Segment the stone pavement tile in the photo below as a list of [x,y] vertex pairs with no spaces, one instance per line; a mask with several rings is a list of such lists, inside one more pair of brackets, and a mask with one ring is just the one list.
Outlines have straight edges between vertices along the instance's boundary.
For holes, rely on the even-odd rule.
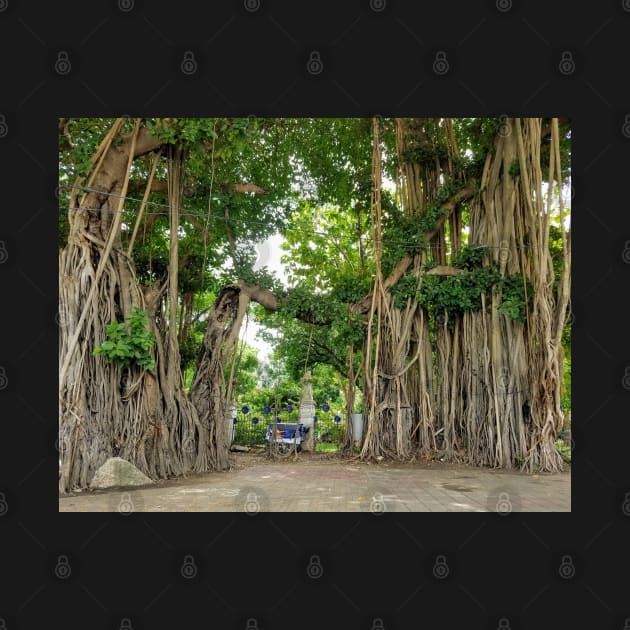
[[[494,511],[499,492],[508,492],[514,502],[514,509],[522,511],[571,511],[570,474],[546,475],[527,475],[519,472],[477,468],[448,464],[370,466],[336,460],[269,463],[265,460],[250,460],[248,464],[228,473],[213,473],[175,480],[158,482],[154,487],[131,490],[130,494],[145,511],[228,511],[239,512],[244,509],[242,493],[254,489],[264,497],[269,511],[329,511],[370,513],[373,499],[380,494],[390,512],[423,511]],[[59,498],[59,511],[115,511],[112,494],[103,493],[85,493]]]

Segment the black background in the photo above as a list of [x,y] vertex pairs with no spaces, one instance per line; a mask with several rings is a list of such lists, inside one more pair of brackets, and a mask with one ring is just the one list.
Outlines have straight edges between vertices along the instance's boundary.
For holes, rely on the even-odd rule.
[[[0,0],[0,250],[0,361],[6,380],[0,392],[0,610],[1,628],[122,628],[174,628],[246,628],[250,618],[258,628],[544,628],[630,628],[628,582],[630,518],[622,510],[630,486],[628,412],[629,390],[622,381],[630,362],[627,301],[630,264],[630,215],[627,202],[630,138],[623,126],[629,114],[630,0],[586,3],[513,0],[423,3],[397,0],[292,2],[277,0],[238,2],[139,2],[111,1],[42,3]],[[571,514],[308,514],[59,514],[57,486],[57,237],[57,117],[131,115],[477,116],[504,115],[571,116],[573,139],[573,457]],[[199,571],[193,580],[183,580],[178,568],[185,553],[194,553]],[[436,580],[431,569],[439,553],[449,559],[449,579]],[[314,553],[320,556],[324,573],[313,581],[305,568]],[[68,580],[54,576],[59,555],[66,555],[72,570]],[[564,555],[572,556],[573,578],[564,580],[557,571]],[[446,53],[448,73],[436,76],[432,68],[438,51]],[[180,72],[185,51],[192,51],[197,65],[193,75]],[[313,51],[319,54],[321,72],[314,76],[306,70]],[[54,70],[61,51],[71,63],[64,76]],[[571,52],[572,73],[562,74],[559,62]]]

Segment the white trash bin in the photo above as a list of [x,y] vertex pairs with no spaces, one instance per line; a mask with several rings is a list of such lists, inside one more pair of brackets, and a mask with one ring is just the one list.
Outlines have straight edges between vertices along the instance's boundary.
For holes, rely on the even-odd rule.
[[363,431],[363,414],[352,414],[352,429],[353,441],[359,441],[362,439]]

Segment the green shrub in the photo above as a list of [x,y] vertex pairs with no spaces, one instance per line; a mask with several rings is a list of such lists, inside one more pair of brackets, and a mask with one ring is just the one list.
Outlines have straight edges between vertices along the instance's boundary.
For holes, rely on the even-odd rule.
[[94,349],[94,354],[103,356],[111,362],[119,366],[128,367],[134,364],[146,370],[155,370],[155,361],[153,355],[153,349],[155,342],[155,337],[148,327],[148,319],[145,310],[135,308],[125,322],[112,322],[106,328],[106,340]]

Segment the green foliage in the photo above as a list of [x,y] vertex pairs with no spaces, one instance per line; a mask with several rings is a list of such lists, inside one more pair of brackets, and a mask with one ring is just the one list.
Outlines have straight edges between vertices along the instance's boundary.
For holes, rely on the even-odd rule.
[[336,443],[330,442],[320,442],[315,445],[315,452],[332,453],[337,452],[340,446]]
[[336,300],[345,303],[355,303],[360,301],[370,290],[370,279],[364,276],[346,272],[337,279],[334,286],[334,296]]
[[572,450],[570,442],[568,443],[561,439],[560,439],[555,442],[556,447],[565,461],[571,462]]
[[356,349],[361,349],[366,333],[366,324],[367,316],[358,314],[351,314],[348,319],[338,320],[334,323],[332,328],[338,332],[339,338],[344,347],[352,345]]
[[337,423],[333,419],[336,412],[330,411],[325,413],[319,407],[317,411],[318,421],[315,426],[316,436],[323,440],[320,444],[339,444],[343,441],[346,423],[343,420],[345,418],[345,413],[339,411],[342,421]]
[[[459,254],[452,259],[453,266],[466,270],[458,275],[451,276],[425,275],[422,279],[420,289],[417,290],[417,278],[410,273],[402,277],[390,291],[395,297],[394,302],[395,308],[404,308],[408,298],[415,297],[419,302],[436,312],[446,311],[452,314],[460,314],[466,311],[481,309],[481,294],[489,295],[492,290],[501,296],[501,302],[497,307],[498,311],[514,320],[524,321],[528,304],[526,297],[531,300],[533,289],[529,283],[524,284],[522,275],[518,274],[502,277],[495,265],[482,266],[488,248],[476,246],[462,248]],[[426,265],[427,270],[435,266],[435,262]]]
[[488,247],[477,245],[462,247],[457,255],[453,257],[451,262],[452,266],[468,270],[481,267],[484,259],[487,255],[488,251]]
[[520,274],[516,274],[502,278],[495,288],[495,292],[501,295],[501,303],[497,307],[498,311],[514,320],[525,321],[527,309],[533,294],[533,288],[529,282],[524,282],[524,277]]
[[384,217],[383,224],[383,244],[382,267],[383,273],[386,277],[404,255],[416,255],[426,246],[425,234],[434,230],[442,219],[448,215],[448,209],[443,206],[457,191],[458,186],[448,183],[441,187],[435,199],[424,212],[421,216],[406,216],[398,209],[392,207]]
[[154,371],[155,363],[152,351],[155,343],[155,338],[153,334],[148,328],[148,319],[145,310],[135,308],[125,322],[112,322],[106,328],[106,340],[99,346],[94,349],[94,355],[102,355],[111,362],[120,366],[130,366],[134,364],[146,370]]
[[487,155],[493,146],[499,128],[503,121],[498,118],[468,118],[454,119],[454,125],[456,138],[460,152],[462,162],[471,176],[479,177]]
[[434,146],[421,143],[411,144],[401,157],[404,162],[413,162],[422,165],[434,166],[435,164],[436,158],[440,160],[446,160],[448,155],[446,145],[443,141]]
[[282,307],[282,311],[292,317],[307,318],[314,323],[328,323],[347,312],[344,305],[340,302],[334,299],[333,295],[314,293],[312,287],[307,283],[303,283],[291,289],[288,293],[286,304]]
[[[258,372],[260,366],[256,349],[246,344],[241,351],[239,350],[240,358],[237,354],[237,363],[235,377],[236,377],[235,388],[236,395],[239,400],[244,397],[246,399],[258,386]],[[225,366],[224,372],[225,382],[229,379],[231,368],[231,362]]]
[[247,446],[264,444],[267,430],[267,425],[271,418],[267,421],[265,417],[260,414],[258,424],[253,424],[251,420],[253,416],[251,412],[246,416],[241,413],[237,415],[237,422],[234,427],[234,437],[233,442],[240,445]]
[[405,307],[407,302],[407,299],[411,297],[416,297],[418,285],[418,278],[410,273],[402,277],[397,284],[392,287],[390,291],[394,298],[394,304],[396,308],[401,309]]

